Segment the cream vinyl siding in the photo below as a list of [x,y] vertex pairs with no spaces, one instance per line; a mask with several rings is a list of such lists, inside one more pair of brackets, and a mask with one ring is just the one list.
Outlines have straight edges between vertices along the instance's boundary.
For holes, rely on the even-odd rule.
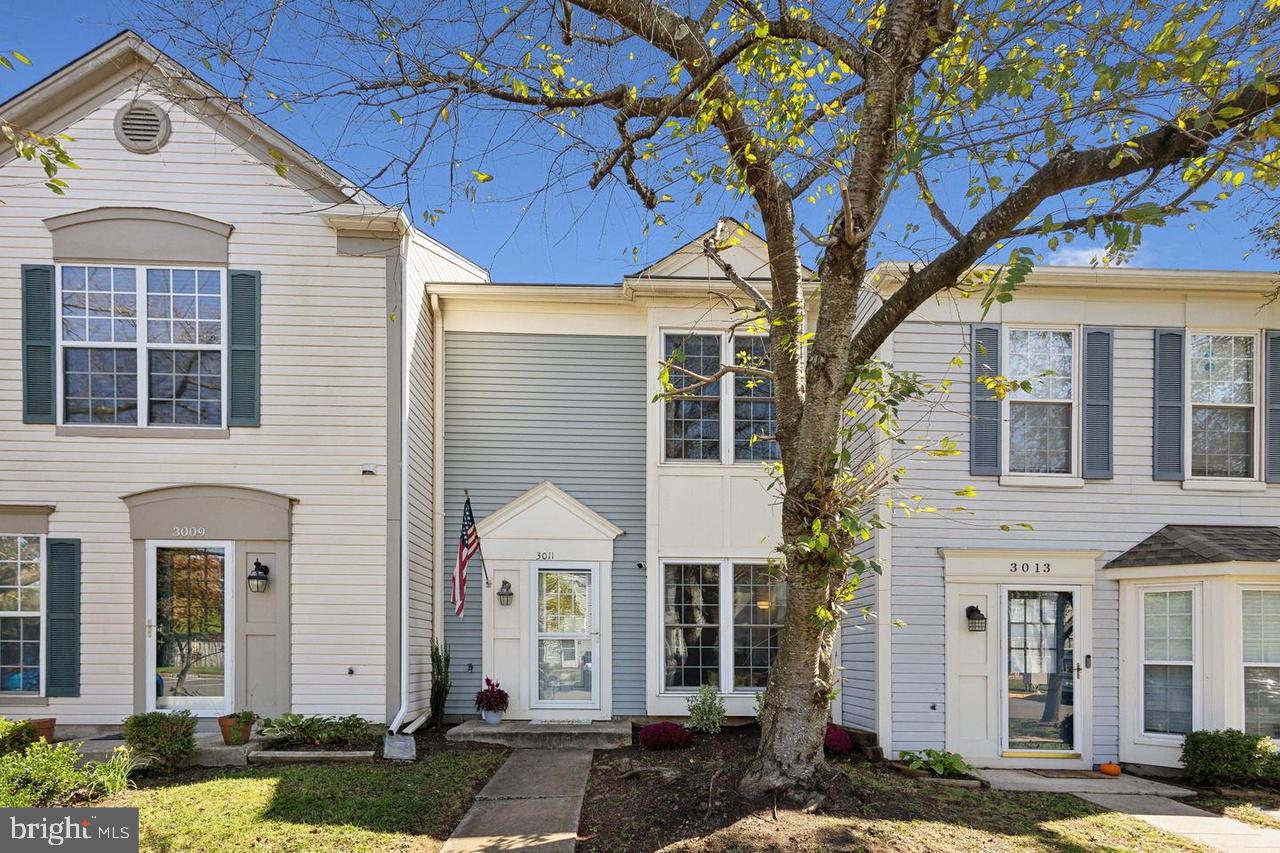
[[[1181,483],[1152,481],[1153,329],[1135,326],[1114,327],[1114,480],[1085,480],[1082,488],[1054,489],[999,485],[995,477],[972,477],[968,472],[969,326],[953,322],[908,322],[893,335],[894,364],[900,369],[920,371],[931,379],[950,378],[954,383],[946,402],[928,413],[929,436],[954,436],[961,451],[956,457],[910,460],[905,489],[940,508],[936,514],[897,515],[893,536],[892,616],[907,625],[892,630],[892,716],[894,749],[942,748],[944,737],[944,601],[942,548],[1102,550],[1101,566],[1167,523],[1273,525],[1280,512],[1280,491],[1233,493],[1183,489]],[[1119,585],[1099,574],[1093,588],[1093,635],[1086,651],[1092,654],[1094,761],[1117,760],[1119,727]],[[1274,327],[1280,320],[1271,310],[1254,316],[1257,327]],[[1030,314],[1037,310],[1034,294],[1021,294],[1013,301]],[[1166,314],[1175,309],[1153,295],[1145,310]],[[1074,315],[1081,305],[1046,306],[1061,318]],[[977,497],[957,498],[954,491],[971,482],[977,488]],[[1033,530],[999,531],[999,524],[1031,523]],[[918,405],[903,414],[903,423],[914,423],[923,413]],[[965,364],[955,369],[947,363],[957,354],[964,354]],[[972,512],[963,514],[944,511],[959,504]],[[921,436],[907,435],[907,447]]]
[[[386,472],[362,477],[361,464],[386,461],[386,327],[384,259],[337,256],[335,234],[316,213],[326,207],[178,107],[166,104],[173,126],[171,140],[157,155],[132,154],[117,143],[111,122],[134,92],[114,98],[71,126],[69,149],[82,169],[62,173],[72,184],[65,197],[55,197],[42,187],[38,166],[19,160],[0,166],[0,337],[0,352],[0,494],[7,500],[55,504],[49,536],[82,539],[82,698],[50,700],[46,713],[65,723],[110,722],[132,712],[133,673],[133,549],[122,495],[158,486],[189,483],[230,484],[275,491],[297,498],[292,529],[292,701],[295,712],[356,713],[381,720],[385,707]],[[262,271],[261,428],[233,428],[229,439],[186,440],[55,436],[54,426],[21,424],[20,264],[53,262],[46,217],[106,205],[152,206],[189,212],[232,224],[230,267]],[[165,100],[153,91],[140,93],[157,104]]]

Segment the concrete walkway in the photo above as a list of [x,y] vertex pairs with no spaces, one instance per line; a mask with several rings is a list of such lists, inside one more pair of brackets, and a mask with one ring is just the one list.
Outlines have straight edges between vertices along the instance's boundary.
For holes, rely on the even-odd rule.
[[589,749],[543,750],[515,750],[478,795],[475,802],[442,849],[442,853],[478,853],[492,851],[530,850],[542,853],[572,853],[575,848],[580,812],[593,756]]
[[1133,795],[1149,795],[1179,798],[1194,796],[1195,791],[1159,781],[1126,774],[1118,777],[1110,777],[1100,773],[1090,773],[1077,776],[1044,776],[1028,770],[982,769],[975,773],[987,781],[993,790],[1082,794]]
[[1246,851],[1280,851],[1280,830],[1261,827],[1202,810],[1166,797],[1148,795],[1104,794],[1081,793],[1076,795],[1087,801],[1112,811],[1132,815],[1159,829],[1176,834],[1215,850],[1239,853]]

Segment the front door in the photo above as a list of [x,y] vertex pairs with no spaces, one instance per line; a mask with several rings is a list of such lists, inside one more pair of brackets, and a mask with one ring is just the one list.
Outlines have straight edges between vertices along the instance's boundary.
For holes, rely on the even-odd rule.
[[598,611],[597,567],[567,567],[542,565],[534,568],[534,629],[533,658],[531,708],[599,709],[599,683],[600,637]]
[[1083,662],[1077,659],[1076,633],[1078,588],[1027,588],[1005,587],[1003,591],[1005,691],[1002,750],[1005,757],[1032,758],[1080,758],[1080,738],[1083,706],[1075,701],[1084,673]]
[[232,602],[234,549],[231,542],[148,542],[147,549],[147,710],[187,710],[199,716],[217,716],[231,711]]

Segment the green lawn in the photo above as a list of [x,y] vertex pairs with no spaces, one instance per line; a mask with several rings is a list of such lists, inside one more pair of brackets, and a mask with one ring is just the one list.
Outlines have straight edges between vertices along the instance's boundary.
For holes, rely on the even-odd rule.
[[505,759],[500,749],[434,750],[412,765],[374,764],[251,767],[193,770],[165,779],[143,779],[138,787],[101,804],[109,806],[140,807],[142,850],[160,853],[264,851],[335,851],[434,851],[443,843],[469,806],[476,792]]

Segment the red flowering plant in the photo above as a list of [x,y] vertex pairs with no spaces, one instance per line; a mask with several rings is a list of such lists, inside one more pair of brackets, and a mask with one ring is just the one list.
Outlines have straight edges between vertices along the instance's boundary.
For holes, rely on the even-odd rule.
[[828,724],[824,740],[824,750],[827,756],[847,756],[852,754],[854,747],[851,736],[847,730],[833,724]]
[[484,680],[484,688],[478,691],[475,696],[475,707],[476,711],[505,712],[509,704],[509,695],[498,683],[487,677]]

